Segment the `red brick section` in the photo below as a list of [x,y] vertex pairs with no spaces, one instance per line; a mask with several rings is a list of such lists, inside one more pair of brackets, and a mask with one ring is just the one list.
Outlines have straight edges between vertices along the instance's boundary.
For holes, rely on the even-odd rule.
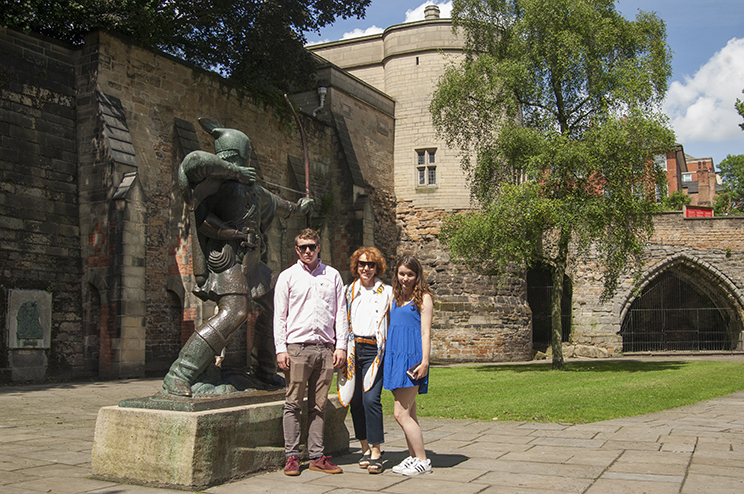
[[333,264],[333,267],[340,271],[346,271],[349,267],[349,242],[348,235],[345,229],[340,228],[336,228],[334,232]]
[[197,315],[197,308],[184,308],[183,313],[181,324],[181,346],[183,346],[191,335],[192,335],[195,329],[195,322]]
[[177,244],[169,247],[169,256],[168,275],[188,275],[193,274],[193,268],[191,256],[191,246],[188,240],[184,241],[183,236],[177,236],[176,239]]
[[110,375],[112,372],[115,356],[112,346],[112,341],[116,336],[113,321],[116,315],[116,306],[113,304],[101,304],[100,327],[100,342],[99,365],[99,375]]
[[[107,267],[111,266],[114,252],[110,252],[109,239],[109,233],[104,231],[104,224],[100,222],[95,224],[94,229],[94,233],[88,234],[88,245],[93,248],[93,254],[89,256],[87,261],[88,267]],[[114,231],[116,226],[113,222],[108,225],[108,231]]]

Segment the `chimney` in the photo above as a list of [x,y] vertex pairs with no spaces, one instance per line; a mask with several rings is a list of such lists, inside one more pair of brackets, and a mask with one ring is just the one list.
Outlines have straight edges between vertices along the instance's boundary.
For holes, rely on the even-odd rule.
[[439,19],[440,17],[440,10],[438,6],[434,5],[430,5],[426,6],[424,11],[425,15],[425,20]]

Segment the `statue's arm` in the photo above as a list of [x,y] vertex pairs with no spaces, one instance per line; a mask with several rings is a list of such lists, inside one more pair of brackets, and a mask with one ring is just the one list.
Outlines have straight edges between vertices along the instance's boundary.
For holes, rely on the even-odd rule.
[[306,197],[302,198],[298,203],[294,203],[281,198],[267,191],[267,193],[271,194],[271,199],[275,207],[278,214],[285,219],[290,217],[299,216],[303,216],[307,214],[311,211],[314,204],[314,200]]
[[186,202],[192,210],[205,198],[215,193],[224,181],[233,180],[248,185],[254,184],[256,177],[255,168],[240,166],[222,159],[213,154],[202,151],[193,151],[186,156],[181,163],[178,172],[178,182],[179,188]]
[[203,215],[203,219],[199,224],[197,228],[200,233],[208,237],[221,240],[247,240],[247,235],[243,232],[231,225],[225,222],[214,214],[215,213],[207,212]]

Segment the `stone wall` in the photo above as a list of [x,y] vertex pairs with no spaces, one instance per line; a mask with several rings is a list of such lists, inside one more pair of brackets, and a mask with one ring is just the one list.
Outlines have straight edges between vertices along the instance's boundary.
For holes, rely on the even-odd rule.
[[[523,272],[499,281],[477,275],[452,262],[446,249],[438,240],[441,219],[451,212],[416,209],[410,202],[400,201],[397,210],[401,236],[398,252],[415,254],[421,261],[430,286],[435,296],[435,312],[432,333],[433,359],[444,361],[511,361],[531,359],[533,354],[531,323],[532,313],[526,301],[526,280]],[[709,295],[737,312],[739,324],[744,320],[744,217],[684,218],[681,213],[664,213],[655,217],[655,233],[645,252],[645,263],[640,289],[668,269],[677,269],[698,280]],[[611,356],[622,354],[622,339],[619,334],[624,316],[637,295],[630,276],[621,279],[616,296],[605,304],[599,302],[603,284],[599,266],[595,259],[590,258],[570,264],[568,272],[573,290],[571,333],[566,356]]]
[[401,230],[401,238],[397,253],[415,255],[422,263],[427,281],[434,295],[435,307],[432,329],[432,361],[478,361],[482,362],[531,360],[532,356],[532,313],[526,301],[526,284],[523,272],[499,279],[476,274],[451,260],[447,248],[441,245],[438,237],[442,219],[452,211],[417,209],[411,202],[399,201],[397,210],[398,220]]
[[[744,320],[744,217],[685,218],[678,212],[659,214],[655,219],[655,233],[645,252],[645,264],[641,280],[641,288],[667,269],[680,269],[700,279],[710,293],[718,293],[720,298],[727,300],[726,304],[738,312],[740,321]],[[570,276],[573,282],[573,301],[572,342],[576,344],[594,346],[606,349],[609,355],[622,353],[622,338],[618,335],[626,312],[636,297],[631,278],[624,278],[614,298],[603,305],[598,301],[603,287],[596,263],[591,261],[570,267]]]
[[[50,361],[41,367],[41,377],[121,377],[162,374],[176,357],[181,345],[215,306],[202,303],[192,295],[190,216],[176,187],[176,170],[186,153],[196,149],[213,151],[213,139],[197,124],[198,117],[207,117],[246,133],[253,143],[252,165],[258,168],[261,185],[292,202],[302,196],[285,188],[304,191],[303,143],[289,112],[258,103],[223,78],[106,33],[91,33],[83,47],[71,48],[39,38],[1,30],[2,45],[0,142],[1,232],[4,253],[0,281],[3,289],[51,290],[54,309],[50,349],[37,351]],[[388,213],[375,214],[392,196],[392,116],[372,106],[355,105],[344,116],[355,149],[363,150],[371,184],[357,195],[352,169],[334,123],[301,115],[310,155],[310,189],[319,206],[311,224],[323,234],[322,260],[345,272],[351,249],[365,241],[365,232],[395,230]],[[276,221],[268,234],[267,264],[277,272],[294,262],[293,238],[306,222],[301,218]],[[11,380],[14,366],[4,327],[0,345],[0,380]],[[229,366],[246,362],[245,331],[236,331],[227,358]],[[365,121],[384,130],[378,139],[358,141],[365,131]],[[358,195],[373,198],[360,203]]]
[[[46,368],[61,375],[69,375],[69,369],[84,366],[80,281],[82,274],[77,188],[78,171],[75,121],[77,52],[66,46],[40,38],[30,38],[0,27],[0,156],[0,299],[3,329],[0,333],[0,381],[43,378]],[[52,297],[51,342],[52,352],[42,348],[9,350],[7,336],[9,317],[16,316],[7,312],[8,293],[10,289],[48,291]]]
[[[336,128],[338,160],[347,164],[354,192],[349,203],[341,203],[334,197],[324,202],[323,210],[333,206],[340,211],[353,211],[354,219],[347,230],[336,234],[344,238],[346,250],[351,254],[357,247],[373,245],[379,248],[389,263],[394,262],[399,234],[395,214],[394,175],[393,170],[394,142],[396,130],[394,117],[395,103],[391,98],[372,86],[329,64],[320,67],[316,75],[316,85],[326,90],[321,104],[320,94],[315,90],[294,94],[291,98],[303,111]],[[343,256],[334,260],[348,282],[351,274],[347,271],[349,256]]]

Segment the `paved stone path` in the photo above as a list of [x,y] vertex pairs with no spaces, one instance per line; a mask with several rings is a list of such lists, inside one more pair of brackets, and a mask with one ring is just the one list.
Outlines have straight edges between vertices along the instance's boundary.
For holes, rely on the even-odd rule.
[[[435,471],[431,474],[407,479],[388,470],[378,475],[370,475],[356,466],[358,452],[334,459],[346,469],[343,475],[328,475],[304,469],[299,477],[285,477],[281,471],[265,473],[203,491],[212,494],[254,493],[291,494],[342,494],[376,492],[403,494],[455,493],[460,494],[518,494],[579,493],[590,494],[691,493],[736,494],[744,493],[744,391],[681,408],[641,416],[582,425],[436,419],[421,419],[426,445]],[[107,382],[0,387],[0,494],[74,493],[153,494],[184,492],[91,480],[91,451],[96,417],[99,407],[116,404],[121,399],[152,395],[160,389],[162,379],[139,379]],[[406,456],[404,437],[392,418],[386,417],[385,459],[389,468]],[[359,444],[352,439],[352,452]]]

